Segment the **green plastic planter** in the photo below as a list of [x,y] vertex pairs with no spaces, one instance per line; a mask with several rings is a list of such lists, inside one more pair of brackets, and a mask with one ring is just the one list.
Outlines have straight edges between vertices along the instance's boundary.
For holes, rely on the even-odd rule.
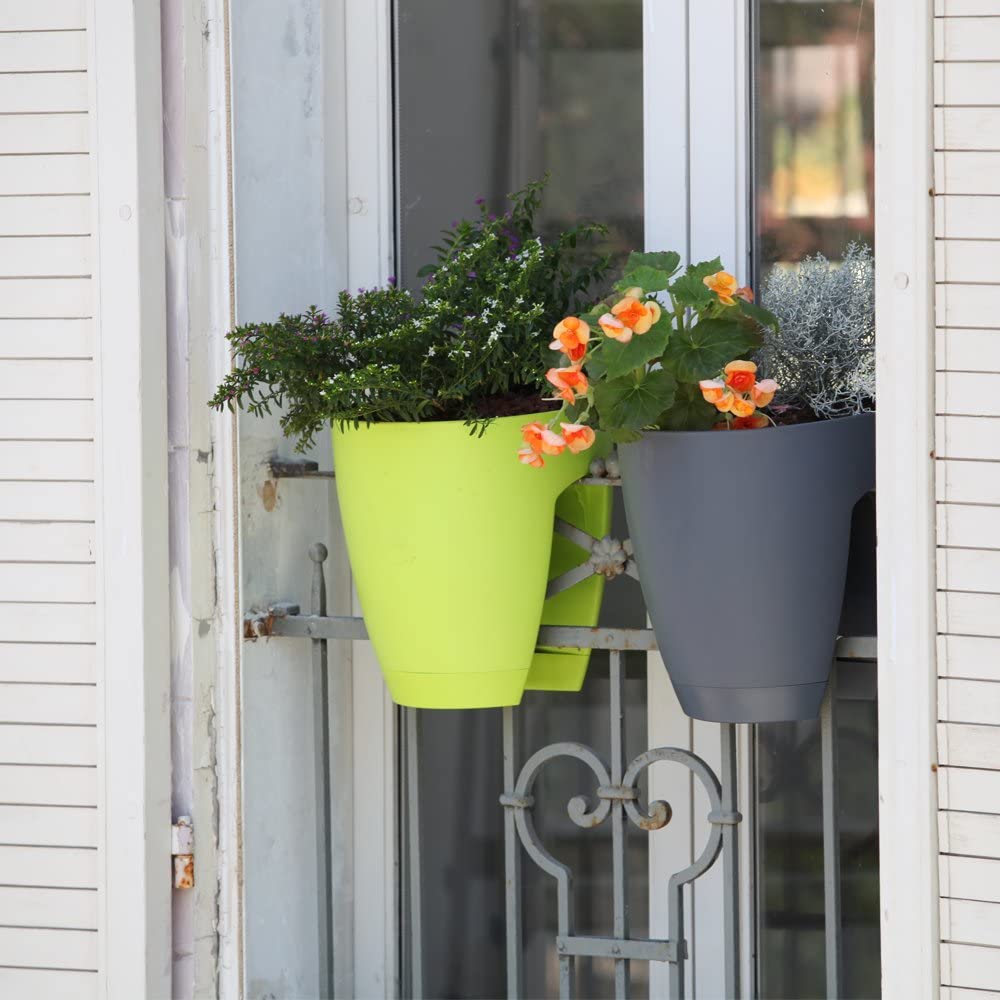
[[[551,414],[497,418],[479,438],[460,422],[388,423],[333,430],[337,491],[353,573],[367,627],[393,700],[404,706],[423,708],[484,708],[518,704],[526,685],[541,622],[553,540],[553,522],[558,496],[585,473],[593,453],[560,455],[536,470],[517,462],[521,425]],[[595,599],[592,587],[584,612],[590,610]]]
[[[562,691],[577,692],[581,690],[589,664],[590,650],[584,649],[539,647],[533,659],[526,686],[526,690]],[[606,536],[610,529],[613,497],[611,488],[579,485],[572,485],[559,496],[555,511],[556,516],[598,538]],[[541,624],[596,626],[603,597],[605,578],[595,575],[545,601]],[[591,554],[563,536],[555,533],[552,540],[551,558],[548,575],[550,580],[588,560]],[[600,447],[587,455],[589,459],[602,452]]]

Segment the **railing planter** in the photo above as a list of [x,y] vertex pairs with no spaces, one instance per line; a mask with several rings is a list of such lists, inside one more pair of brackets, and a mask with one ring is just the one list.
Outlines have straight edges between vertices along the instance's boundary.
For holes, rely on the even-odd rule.
[[[478,708],[518,705],[531,670],[546,597],[557,498],[585,473],[593,454],[570,455],[535,470],[514,460],[522,426],[531,416],[497,418],[479,437],[460,421],[380,424],[333,430],[337,491],[350,559],[367,627],[393,699],[401,705],[423,708]],[[577,598],[550,605],[544,620],[550,624],[596,624],[602,581],[597,580]],[[582,526],[598,528],[608,522],[609,490],[591,490],[599,499],[567,501]],[[573,659],[577,689],[582,682],[587,653],[543,653]],[[558,550],[556,569],[586,560],[586,553]],[[533,686],[543,686],[550,671],[543,670]]]
[[692,717],[719,722],[764,722],[816,718],[827,685],[843,599],[853,507],[874,485],[875,414],[862,415],[742,433],[721,431],[647,432],[639,442],[619,447],[623,493],[643,593],[664,660],[683,710]]
[[[590,658],[590,649],[539,646],[534,655],[526,684],[526,690],[579,692],[582,688]],[[605,575],[593,573],[585,579],[547,598],[543,607],[541,624],[551,626],[593,626],[597,624],[604,591]],[[575,483],[559,496],[555,509],[556,519],[597,538],[605,537],[610,529],[612,508],[612,490]],[[582,546],[589,540],[575,540],[557,530],[553,537],[548,577],[550,582],[588,562],[592,551]],[[588,452],[585,458],[592,458],[595,452]]]

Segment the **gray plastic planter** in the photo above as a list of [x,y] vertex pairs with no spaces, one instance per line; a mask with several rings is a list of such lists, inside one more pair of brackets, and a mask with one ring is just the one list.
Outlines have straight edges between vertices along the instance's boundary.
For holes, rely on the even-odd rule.
[[817,715],[829,675],[843,599],[853,507],[875,484],[875,418],[873,413],[836,420],[750,431],[652,432],[619,450],[625,506],[644,596],[662,654],[681,705],[689,716],[717,722],[762,722],[807,719]]

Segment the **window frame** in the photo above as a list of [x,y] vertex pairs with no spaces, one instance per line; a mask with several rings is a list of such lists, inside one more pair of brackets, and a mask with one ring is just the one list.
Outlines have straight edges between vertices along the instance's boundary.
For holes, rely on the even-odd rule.
[[[878,426],[879,554],[880,833],[883,982],[886,996],[932,997],[938,989],[935,697],[932,250],[931,90],[933,9],[930,0],[881,0],[876,6],[876,177],[881,196],[876,211],[880,417]],[[751,117],[750,55],[754,29],[750,0],[693,0],[667,6],[644,0],[645,191],[647,247],[674,246],[689,260],[720,254],[746,274],[750,265]],[[382,685],[369,645],[355,643],[353,671],[353,787],[339,803],[340,809],[362,809],[366,790],[381,788],[378,810],[356,812],[352,880],[366,892],[340,887],[353,906],[354,940],[335,940],[338,957],[346,948],[354,981],[389,998],[398,994],[399,895],[395,883],[399,836],[395,789],[399,748],[395,711]],[[346,137],[347,257],[351,285],[384,281],[392,271],[394,229],[391,66],[392,0],[340,0],[334,7],[338,42],[329,64],[343,67],[342,135]],[[656,657],[649,662],[649,743],[687,746],[718,766],[718,727],[682,716]],[[752,792],[750,727],[741,727],[741,911],[743,990],[754,982],[755,891],[752,882]],[[696,989],[711,995],[721,903],[721,869],[701,881],[688,903]],[[677,824],[652,838],[650,884],[686,863],[698,832]],[[693,804],[690,780],[652,774],[650,794],[673,801],[678,815]],[[656,893],[651,900],[650,934],[662,933],[664,916]],[[733,60],[698,58],[697,52],[732,51]],[[653,996],[663,989],[654,965]]]

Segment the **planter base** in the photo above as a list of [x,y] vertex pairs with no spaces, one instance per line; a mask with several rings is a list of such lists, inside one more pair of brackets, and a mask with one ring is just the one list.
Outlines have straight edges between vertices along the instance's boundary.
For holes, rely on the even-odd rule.
[[515,706],[520,703],[528,673],[528,669],[479,673],[428,673],[384,671],[385,680],[393,701],[407,707],[426,709],[470,709]]
[[[578,692],[581,690],[586,677],[590,656],[589,651],[564,650],[552,651],[546,648],[541,648],[535,653],[525,690]],[[588,621],[581,623],[593,625],[597,623]]]
[[727,687],[721,688],[675,685],[674,690],[685,713],[693,718],[726,723],[760,723],[814,719],[818,715],[826,687],[825,682],[773,687]]

